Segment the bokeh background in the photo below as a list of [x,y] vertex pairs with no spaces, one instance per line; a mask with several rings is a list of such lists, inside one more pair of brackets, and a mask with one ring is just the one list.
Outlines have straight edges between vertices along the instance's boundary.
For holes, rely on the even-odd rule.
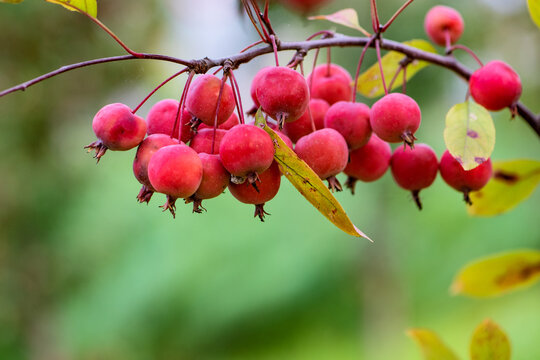
[[[179,68],[166,62],[134,61],[80,69],[0,99],[0,359],[366,359],[370,360],[421,359],[420,352],[404,332],[412,326],[433,329],[463,358],[467,358],[469,340],[475,326],[490,317],[508,331],[516,360],[540,359],[540,285],[495,299],[479,300],[451,296],[448,289],[454,275],[465,263],[482,256],[511,249],[540,247],[540,190],[511,213],[488,219],[468,217],[460,195],[438,179],[432,187],[422,192],[425,210],[418,213],[408,193],[395,185],[389,173],[376,183],[358,185],[355,197],[347,192],[336,194],[355,224],[375,240],[374,244],[344,235],[323,218],[285,180],[277,197],[266,205],[271,215],[264,224],[253,218],[253,207],[236,202],[229,193],[206,203],[208,214],[191,214],[191,207],[180,204],[176,220],[158,208],[164,199],[156,195],[148,207],[135,202],[140,187],[131,172],[134,152],[108,153],[99,165],[81,148],[94,140],[90,122],[97,110],[107,103],[122,102],[134,107],[151,89]],[[104,1],[99,1],[99,16],[133,49],[187,58],[216,57],[235,53],[258,38],[247,20],[240,14],[237,0]],[[122,49],[86,18],[42,1],[28,1],[18,5],[0,5],[0,88],[4,89],[64,65],[88,59],[122,54]],[[474,49],[483,60],[501,59],[510,63],[521,75],[524,87],[522,101],[538,114],[540,110],[540,33],[528,16],[525,0],[455,0],[441,2],[459,9],[465,18],[466,30],[462,42]],[[444,119],[449,107],[465,98],[466,84],[444,69],[429,66],[409,83],[408,92],[422,107],[423,124],[416,136],[442,154]],[[497,130],[497,145],[492,159],[540,158],[539,139],[521,119],[510,120],[508,110],[493,114]],[[270,15],[282,40],[298,40],[327,27],[352,35],[354,31],[324,22],[310,22],[275,3]],[[414,2],[389,30],[386,37],[401,41],[425,37],[422,18],[435,1]],[[245,65],[237,71],[246,108],[250,106],[249,85],[256,70],[273,62],[270,54]],[[320,11],[325,14],[344,7],[357,8],[362,26],[369,28],[369,1],[335,1]],[[333,60],[353,72],[361,49],[333,49]],[[145,116],[152,102],[180,95],[185,76],[164,87],[140,113]],[[403,2],[399,0],[379,1],[381,18],[386,20]],[[472,68],[476,64],[463,53],[457,56]],[[281,62],[286,63],[293,53],[281,53]],[[371,50],[365,64],[375,60]],[[311,70],[312,54],[305,67]]]

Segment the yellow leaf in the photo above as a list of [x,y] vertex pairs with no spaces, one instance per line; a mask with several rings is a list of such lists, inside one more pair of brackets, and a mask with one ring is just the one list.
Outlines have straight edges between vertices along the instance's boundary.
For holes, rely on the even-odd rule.
[[527,0],[528,7],[530,15],[533,20],[540,29],[540,0]]
[[[375,63],[367,70],[359,76],[357,89],[359,93],[369,98],[375,98],[384,95],[384,88],[381,79],[379,64]],[[392,51],[382,57],[382,62],[385,79],[387,86],[389,86],[396,73],[400,68],[400,62],[405,60],[406,56],[398,52]],[[407,67],[406,73],[407,81],[413,77],[420,70],[429,65],[429,63],[424,61],[413,60]],[[419,39],[404,42],[403,44],[426,51],[434,53],[436,52],[435,48],[429,42]],[[401,73],[397,75],[396,79],[392,87],[389,91],[402,86],[403,82],[403,75],[401,69]]]
[[475,297],[487,297],[500,295],[517,289],[532,285],[540,279],[540,250],[518,250],[494,255],[477,260],[465,266],[455,278],[451,287],[451,292],[455,295],[460,294]]
[[444,138],[446,146],[453,157],[457,159],[465,170],[472,170],[485,161],[491,156],[495,145],[495,129],[491,115],[485,108],[471,101],[458,104],[451,108],[446,117],[446,126],[444,132]]
[[357,30],[361,32],[367,36],[371,36],[370,33],[360,26],[359,23],[357,13],[354,9],[348,8],[339,11],[335,13],[328,15],[322,15],[314,16],[307,18],[310,20],[326,20]]
[[61,5],[69,10],[74,11],[85,13],[97,19],[97,0],[44,0],[51,3],[52,3]]
[[471,360],[509,360],[511,356],[510,342],[507,336],[497,324],[488,319],[478,326],[473,335],[470,346],[470,350]]
[[458,360],[458,357],[454,354],[452,350],[447,347],[442,341],[437,334],[429,330],[423,329],[410,329],[406,332],[412,339],[416,341],[422,351],[425,360]]
[[476,216],[493,216],[498,215],[510,210],[529,197],[534,191],[540,182],[540,161],[530,160],[512,160],[510,161],[503,161],[493,162],[493,176],[488,184],[480,190],[470,194],[473,205],[468,207],[469,214]]
[[372,240],[368,237],[353,224],[342,207],[319,177],[308,165],[295,154],[271,128],[267,126],[260,108],[256,115],[256,120],[255,124],[258,126],[264,126],[263,128],[271,137],[274,143],[275,151],[274,157],[280,167],[281,172],[310,203],[329,220],[336,226],[346,233],[353,236],[362,237],[371,241]]

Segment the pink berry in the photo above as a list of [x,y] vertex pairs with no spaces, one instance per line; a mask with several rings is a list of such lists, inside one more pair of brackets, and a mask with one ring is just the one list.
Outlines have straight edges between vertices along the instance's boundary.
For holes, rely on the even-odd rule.
[[351,101],[353,92],[351,75],[341,66],[334,64],[323,64],[316,67],[315,68],[312,74],[310,74],[307,80],[312,99],[313,98],[326,100],[330,106],[339,101]]
[[424,23],[424,27],[427,34],[433,42],[441,46],[446,46],[446,39],[449,38],[450,44],[453,44],[458,41],[462,34],[464,29],[464,21],[460,13],[454,9],[446,6],[438,5],[430,9],[426,15]]
[[218,154],[221,141],[227,132],[226,130],[216,129],[215,138],[214,150],[212,153],[212,145],[214,137],[214,130],[209,128],[205,129],[199,130],[197,134],[191,139],[190,147],[194,149],[197,153]]
[[420,190],[429,187],[434,181],[436,177],[438,169],[438,162],[437,157],[432,148],[425,144],[416,144],[414,148],[404,147],[398,147],[394,152],[390,161],[392,174],[397,184],[401,187],[412,192],[415,201],[419,209],[423,209],[419,196]]
[[219,155],[213,155],[205,153],[199,153],[199,158],[201,159],[203,170],[202,180],[196,192],[190,197],[186,199],[186,203],[193,202],[193,212],[200,213],[205,210],[202,206],[202,200],[214,198],[222,194],[229,183],[230,175],[223,166],[219,157]]
[[143,186],[137,198],[140,203],[149,202],[155,190],[152,186],[148,177],[148,164],[151,158],[156,151],[165,146],[179,144],[177,139],[174,139],[167,135],[163,134],[154,134],[149,136],[139,145],[133,164],[133,171],[136,178]]
[[350,152],[349,158],[350,159],[344,172],[348,177],[346,185],[354,195],[354,190],[357,180],[365,182],[371,182],[376,180],[383,176],[390,164],[390,159],[392,155],[392,151],[390,145],[373,134],[366,145]]
[[442,177],[445,182],[454,189],[463,193],[465,202],[470,205],[471,201],[469,195],[470,192],[479,190],[485,186],[490,180],[492,173],[492,164],[490,159],[489,159],[473,169],[468,171],[464,170],[460,163],[446,150],[441,159],[439,169]]
[[283,67],[274,67],[265,71],[258,82],[258,86],[256,90],[256,96],[264,112],[274,119],[278,121],[279,127],[282,128],[283,122],[291,122],[296,120],[302,116],[307,109],[309,102],[309,91],[304,77],[297,72],[289,68]]
[[421,112],[419,107],[415,100],[408,96],[400,93],[392,93],[383,97],[374,104],[371,109],[370,123],[373,131],[378,137],[385,141],[392,143],[398,143],[404,141],[411,146],[415,139],[414,134],[420,125],[421,121]]
[[163,206],[164,210],[169,210],[175,217],[175,202],[177,198],[187,198],[193,195],[197,190],[202,180],[203,170],[202,163],[197,153],[192,149],[185,145],[182,144],[178,145],[171,145],[163,147],[156,151],[149,161],[148,168],[148,175],[151,185],[156,191],[167,195],[167,202]]
[[333,129],[326,128],[318,130],[299,139],[295,147],[296,154],[323,180],[327,179],[329,183],[329,187],[332,191],[336,190],[341,191],[342,187],[335,176],[344,170],[347,164],[349,153],[346,141],[340,133]]
[[256,205],[255,216],[259,216],[260,220],[264,222],[264,215],[269,215],[264,210],[264,204],[274,198],[279,190],[281,179],[281,173],[277,164],[274,160],[270,167],[259,175],[260,181],[251,184],[247,182],[240,184],[236,184],[230,181],[228,188],[232,195],[238,200],[243,203]]
[[284,124],[283,131],[295,144],[302,136],[307,135],[313,131],[309,111],[311,114],[316,130],[324,128],[324,118],[330,106],[325,100],[319,99],[311,99],[309,103],[309,109],[296,121]]
[[473,73],[470,79],[469,86],[470,92],[475,101],[489,110],[494,111],[498,111],[514,105],[519,100],[522,90],[522,84],[519,76],[509,65],[504,62],[495,60],[488,63]]
[[147,128],[146,123],[141,117],[134,115],[129,107],[120,103],[113,103],[106,106],[99,110],[93,119],[92,128],[98,140],[84,148],[95,151],[95,157],[98,162],[108,149],[118,151],[124,151],[132,149],[141,143],[145,136]]
[[332,128],[339,132],[345,139],[350,150],[353,150],[362,147],[368,142],[372,132],[370,124],[370,109],[366,104],[341,101],[332,105],[327,112],[324,121],[325,128]]
[[[209,126],[213,126],[217,109],[217,105],[221,84],[221,79],[211,74],[205,74],[196,78],[191,85],[186,101],[186,106],[189,112],[197,119]],[[228,120],[235,108],[235,102],[232,89],[229,84],[225,84],[223,90],[217,118],[217,126]]]

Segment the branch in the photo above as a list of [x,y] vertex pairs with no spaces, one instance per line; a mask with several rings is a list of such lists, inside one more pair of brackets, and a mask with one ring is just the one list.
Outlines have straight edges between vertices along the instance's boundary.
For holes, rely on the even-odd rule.
[[[170,62],[186,66],[196,73],[205,73],[211,68],[223,66],[227,63],[232,64],[231,69],[235,69],[257,57],[275,52],[271,43],[263,46],[251,48],[247,51],[226,57],[214,59],[205,58],[196,60],[184,60],[169,56],[153,54],[144,54],[139,58],[132,55],[119,56],[99,59],[83,62],[62,67],[56,70],[1,92],[0,97],[16,91],[23,90],[42,81],[68,71],[88,66],[110,62],[139,59],[147,59]],[[391,40],[381,39],[380,44],[381,49],[402,53],[412,60],[422,60],[447,69],[453,72],[468,82],[473,71],[458,61],[452,56],[441,55],[425,51]],[[309,50],[332,47],[354,47],[367,46],[372,48],[376,46],[369,37],[352,37],[339,34],[335,34],[330,38],[293,42],[277,41],[277,51],[294,51],[306,54]],[[520,101],[517,105],[517,112],[529,125],[540,138],[540,116],[536,115]]]

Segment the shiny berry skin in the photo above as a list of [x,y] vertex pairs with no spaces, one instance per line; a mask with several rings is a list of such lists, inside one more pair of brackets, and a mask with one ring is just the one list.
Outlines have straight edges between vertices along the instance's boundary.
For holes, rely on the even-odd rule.
[[498,111],[515,104],[519,100],[522,90],[522,84],[519,76],[507,63],[496,60],[486,64],[472,74],[469,83],[469,90],[474,100],[479,104],[491,111]]
[[345,139],[350,150],[354,150],[363,146],[368,142],[372,132],[370,124],[370,109],[366,104],[341,101],[332,105],[327,112],[324,121],[325,128],[332,128],[340,133]]
[[273,67],[264,72],[259,80],[256,90],[256,96],[264,112],[268,114],[271,118],[276,119],[282,128],[283,122],[291,122],[296,120],[302,116],[307,109],[309,102],[309,93],[306,81],[303,76],[294,70],[284,67]]
[[415,144],[414,148],[404,147],[398,147],[393,153],[390,161],[392,174],[397,184],[401,187],[412,192],[413,197],[419,209],[422,210],[422,204],[419,197],[420,190],[429,187],[435,180],[438,170],[438,160],[436,155],[432,148],[424,144]]
[[485,186],[489,181],[492,175],[492,164],[490,159],[484,162],[473,169],[468,171],[464,170],[460,163],[446,150],[441,159],[439,169],[442,177],[445,182],[454,189],[463,193],[465,202],[470,205],[471,203],[469,196],[469,192],[479,190]]
[[307,81],[310,88],[311,97],[317,99],[324,99],[330,106],[339,101],[351,101],[353,92],[352,85],[352,79],[347,70],[340,66],[335,64],[322,64],[315,67],[313,73],[309,75]]
[[390,159],[392,155],[392,151],[390,145],[373,134],[370,138],[367,144],[357,149],[350,152],[349,157],[349,161],[344,171],[345,174],[349,176],[346,184],[353,194],[356,181],[371,182],[377,180],[383,176],[387,170],[390,164]]
[[456,10],[447,6],[438,5],[430,9],[426,15],[424,22],[424,28],[429,38],[435,43],[441,46],[446,46],[446,31],[448,31],[451,45],[458,41],[462,34],[464,29],[464,21],[460,13]]
[[[197,77],[190,86],[186,102],[186,106],[189,112],[196,118],[200,120],[205,124],[210,126],[214,125],[217,103],[221,86],[221,79],[211,74],[205,74]],[[227,121],[233,112],[235,107],[235,102],[232,89],[229,84],[225,84],[223,90],[217,120],[217,126]]]
[[258,71],[254,77],[253,77],[250,89],[250,94],[252,99],[254,103],[255,108],[259,108],[260,104],[257,98],[256,91],[260,81],[264,74],[268,71],[274,67],[268,66],[270,67],[265,67]]
[[214,198],[222,194],[229,183],[230,175],[223,166],[219,157],[219,155],[213,155],[205,153],[199,153],[199,157],[202,162],[203,172],[202,180],[196,192],[185,201],[188,202],[193,202],[193,212],[199,213],[202,212],[202,200]]
[[94,132],[99,140],[85,147],[96,152],[95,157],[98,161],[105,153],[107,149],[119,151],[124,151],[129,150],[139,145],[143,140],[145,136],[147,128],[145,120],[138,116],[133,114],[129,107],[120,103],[113,103],[106,106],[99,110],[93,119],[92,126]]
[[330,106],[325,100],[319,99],[311,99],[309,103],[309,108],[300,118],[293,122],[285,123],[282,131],[295,143],[302,137],[310,133],[313,132],[309,111],[311,114],[316,130],[324,128],[324,118]]
[[346,141],[340,133],[333,129],[326,128],[318,130],[299,139],[295,147],[296,154],[323,180],[328,179],[330,189],[334,190],[341,191],[341,186],[335,176],[344,170],[348,161],[349,152]]
[[140,203],[144,202],[148,203],[152,195],[155,190],[152,186],[148,177],[148,164],[151,158],[156,151],[165,146],[179,144],[178,140],[164,134],[154,134],[149,136],[139,145],[133,164],[133,171],[136,178],[143,186],[137,198]]
[[270,137],[262,128],[252,125],[243,124],[245,125],[238,125],[227,131],[220,144],[219,151],[220,157],[224,167],[233,175],[239,177],[246,177],[249,175],[259,174],[266,170],[272,164],[274,155],[274,148],[273,143]]
[[374,104],[371,109],[370,122],[373,132],[380,138],[385,141],[392,143],[398,143],[404,141],[411,146],[415,139],[414,134],[420,125],[421,121],[421,112],[419,107],[415,100],[408,96],[400,93],[392,93],[383,97]]
[[214,149],[212,153],[212,144],[214,137],[214,129],[207,128],[198,131],[196,135],[192,139],[189,146],[194,149],[197,153],[218,154],[221,141],[227,132],[226,130],[216,129]]
[[232,195],[238,200],[243,203],[256,205],[255,216],[259,216],[262,222],[266,213],[263,208],[264,204],[274,198],[279,190],[281,179],[281,173],[277,164],[274,160],[270,167],[263,172],[259,173],[259,179],[261,180],[251,184],[247,181],[241,184],[229,183],[228,188]]

